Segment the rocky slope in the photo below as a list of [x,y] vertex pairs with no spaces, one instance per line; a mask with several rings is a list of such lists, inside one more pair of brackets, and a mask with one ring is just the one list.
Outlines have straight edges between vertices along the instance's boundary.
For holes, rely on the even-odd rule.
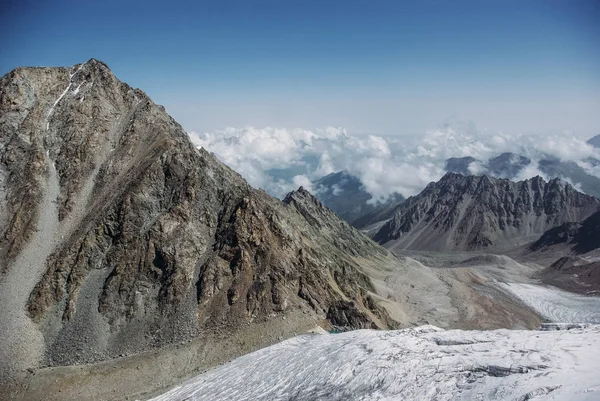
[[564,256],[543,271],[541,275],[543,282],[569,291],[582,293],[588,295],[600,295],[600,261],[593,262],[579,257],[569,256]]
[[[273,341],[257,327],[271,319],[289,316],[283,336],[319,325],[341,329],[391,326],[395,324],[369,294],[373,284],[359,269],[359,259],[392,259],[388,253],[335,216],[304,190],[289,194],[284,203],[250,187],[242,178],[205,151],[195,149],[182,128],[140,90],[121,83],[103,63],[94,59],[71,68],[18,68],[0,79],[1,242],[0,319],[0,373],[5,383],[31,368],[96,362],[138,353],[197,338],[255,335],[254,347]],[[245,352],[243,343],[228,354]]]
[[530,246],[530,250],[535,251],[543,251],[558,246],[563,247],[567,247],[571,253],[578,254],[583,254],[591,251],[600,248],[600,210],[581,222],[567,222],[561,225],[548,230],[536,241]]
[[393,218],[384,225],[373,237],[379,243],[400,249],[429,250],[472,250],[504,245],[509,241],[516,242],[518,238],[541,234],[546,230],[569,221],[580,220],[588,217],[597,210],[600,203],[598,199],[578,192],[570,185],[558,179],[546,182],[539,177],[520,182],[514,182],[482,176],[465,176],[454,173],[447,173],[439,182],[429,184],[419,195],[408,198],[397,210]]
[[365,215],[368,215],[378,209],[384,208],[390,205],[401,203],[405,198],[401,195],[395,192],[385,203],[372,203],[373,196],[365,190],[361,181],[356,177],[351,175],[344,171],[335,173],[332,173],[313,182],[313,187],[316,197],[326,206],[332,210],[339,216],[356,227],[361,227],[361,222]]

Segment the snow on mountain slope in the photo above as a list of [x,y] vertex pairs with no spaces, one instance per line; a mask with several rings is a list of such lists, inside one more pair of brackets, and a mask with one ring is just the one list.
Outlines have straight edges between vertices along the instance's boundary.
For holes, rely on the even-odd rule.
[[479,400],[600,400],[600,377],[596,374],[600,355],[600,325],[564,331],[521,331],[513,330],[477,331],[443,330],[429,325],[417,328],[393,331],[358,330],[334,335],[303,335],[241,357],[229,363],[200,375],[158,397],[153,401],[198,400]]
[[510,292],[518,298],[524,303],[549,321],[559,323],[585,323],[600,324],[600,297],[581,295],[561,290],[555,287],[530,284],[510,283],[504,283],[499,285]]

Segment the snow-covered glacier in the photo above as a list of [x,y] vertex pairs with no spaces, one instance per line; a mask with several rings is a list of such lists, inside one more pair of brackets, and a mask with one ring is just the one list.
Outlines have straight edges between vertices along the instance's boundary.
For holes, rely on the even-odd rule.
[[600,400],[600,326],[578,327],[569,330],[547,331],[504,330],[482,331],[444,330],[431,326],[424,326],[405,330],[385,331],[362,330],[336,334],[301,335],[241,357],[189,380],[153,400],[157,401],[188,400],[471,400]]
[[511,283],[499,283],[499,287],[506,290],[517,298],[523,303],[534,310],[546,320],[550,322],[567,323],[587,323],[600,324],[600,297],[594,296],[586,296],[561,290],[555,287],[531,284]]

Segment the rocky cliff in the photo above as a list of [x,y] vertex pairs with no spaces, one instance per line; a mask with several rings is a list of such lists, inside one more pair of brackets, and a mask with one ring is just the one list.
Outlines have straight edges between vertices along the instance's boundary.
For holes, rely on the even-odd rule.
[[18,68],[0,79],[0,173],[2,193],[0,211],[1,251],[0,311],[0,376],[5,377],[36,367],[90,363],[138,353],[197,338],[255,335],[254,347],[270,341],[267,333],[254,328],[267,321],[288,316],[286,336],[316,326],[348,328],[385,327],[395,324],[370,296],[371,282],[359,269],[358,258],[389,257],[384,250],[340,220],[302,189],[289,195],[284,203],[250,187],[242,178],[204,150],[195,150],[183,129],[159,106],[153,103],[144,92],[119,81],[104,63],[93,59],[70,68]]
[[389,221],[375,234],[374,239],[380,243],[399,248],[421,250],[474,250],[516,242],[521,237],[540,235],[546,230],[569,221],[585,219],[596,211],[600,202],[597,198],[580,193],[567,183],[558,179],[545,182],[540,176],[525,181],[515,182],[483,176],[465,176],[454,173],[447,173],[439,182],[429,184],[419,195],[408,198],[396,211],[394,217]]

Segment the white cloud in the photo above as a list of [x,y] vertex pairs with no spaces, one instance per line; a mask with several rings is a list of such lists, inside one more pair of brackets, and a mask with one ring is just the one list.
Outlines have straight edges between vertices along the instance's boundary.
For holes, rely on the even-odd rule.
[[295,188],[303,187],[307,190],[312,193],[313,191],[312,185],[312,181],[305,175],[297,175],[293,177],[292,181]]
[[[251,185],[262,188],[279,198],[301,185],[310,190],[312,181],[333,172],[345,170],[362,180],[366,190],[374,196],[374,201],[385,199],[395,191],[409,197],[419,192],[430,182],[443,177],[446,158],[470,156],[485,161],[504,152],[512,152],[532,158],[532,163],[521,172],[518,178],[523,179],[542,174],[536,161],[549,156],[575,161],[591,174],[600,175],[600,168],[584,161],[588,156],[600,158],[600,151],[585,143],[585,138],[579,138],[570,133],[543,136],[537,135],[514,135],[481,131],[472,124],[447,124],[442,127],[414,137],[399,136],[353,135],[342,128],[331,127],[319,130],[243,127],[203,133],[190,133],[190,137],[195,144],[215,153],[219,159],[244,176]],[[483,172],[483,166],[475,161],[468,167],[474,174]]]

